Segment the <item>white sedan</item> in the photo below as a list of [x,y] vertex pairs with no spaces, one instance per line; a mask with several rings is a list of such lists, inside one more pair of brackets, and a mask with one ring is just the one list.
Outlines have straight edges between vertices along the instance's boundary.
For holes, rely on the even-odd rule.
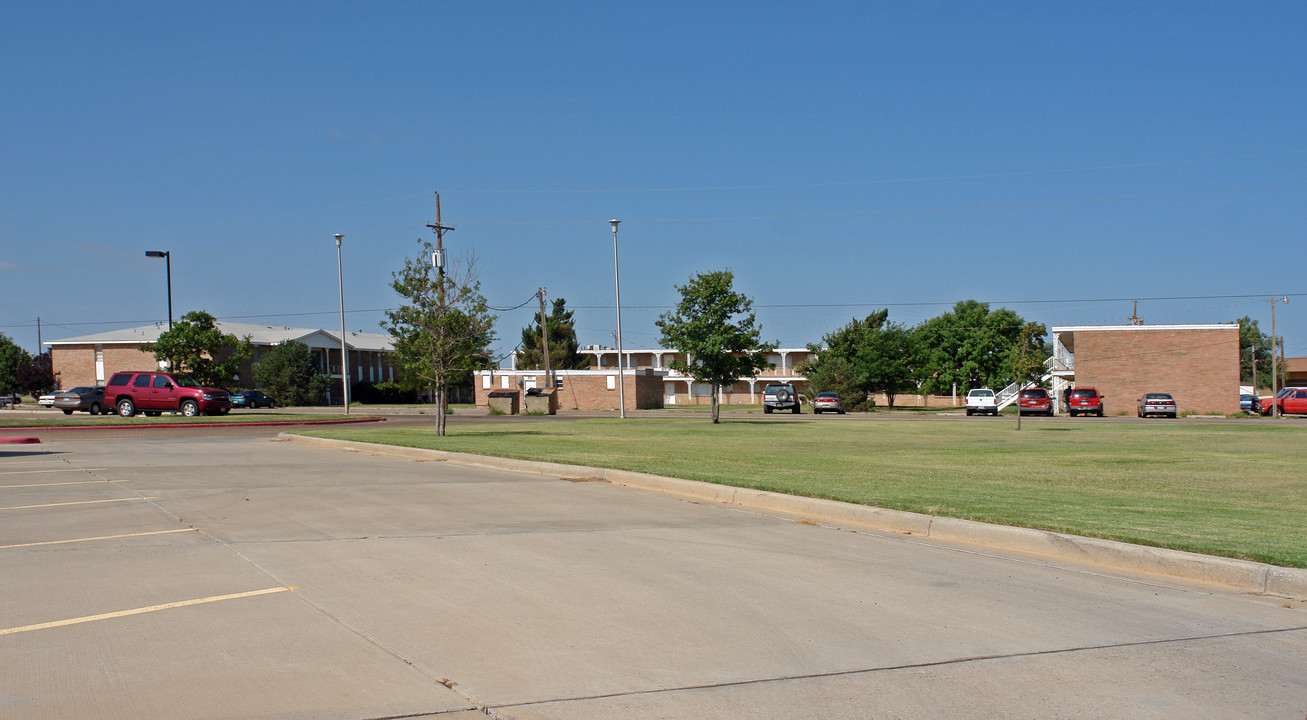
[[999,414],[995,393],[990,388],[978,388],[968,392],[965,403],[966,414],[970,416],[977,413]]
[[55,391],[38,396],[38,405],[42,407],[52,408],[55,400]]

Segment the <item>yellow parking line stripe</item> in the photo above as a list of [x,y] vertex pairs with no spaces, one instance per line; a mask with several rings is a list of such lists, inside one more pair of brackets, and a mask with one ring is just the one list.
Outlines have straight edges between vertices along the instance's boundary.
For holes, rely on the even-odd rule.
[[43,623],[0,629],[0,636],[73,625],[109,619],[119,618],[170,609],[290,591],[292,587],[276,587],[261,590],[218,596],[214,596],[108,613]]
[[0,472],[0,475],[30,474],[45,473],[85,472],[104,470],[106,468],[90,468],[86,469],[78,468],[59,468],[61,469],[39,470],[30,470],[8,471]]
[[55,507],[92,504],[148,500],[158,499],[155,497],[140,497],[138,498],[128,498],[71,502],[24,506],[0,507],[0,511],[8,510],[31,509]]
[[21,488],[44,487],[70,485],[91,484],[104,484],[110,482],[105,480],[88,480],[86,481],[74,481],[64,482],[11,485],[0,484],[0,489]]
[[183,528],[171,530],[136,533],[81,538],[7,545],[0,545],[0,550],[17,548],[76,543],[125,538],[150,536],[183,532],[197,532],[192,528]]

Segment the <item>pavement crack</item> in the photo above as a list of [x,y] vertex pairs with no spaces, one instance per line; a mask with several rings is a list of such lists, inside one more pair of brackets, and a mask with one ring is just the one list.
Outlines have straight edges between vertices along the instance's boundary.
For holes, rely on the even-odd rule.
[[1307,631],[1307,625],[1289,627],[1123,642],[1054,649],[960,657],[934,661],[796,675],[789,675],[724,682],[609,693],[521,702],[498,705],[502,708],[517,708],[549,704],[656,695],[676,692],[741,687],[793,681],[843,677],[926,668],[943,667],[990,661],[1058,655],[1126,648],[1154,646],[1219,639],[1281,634]]

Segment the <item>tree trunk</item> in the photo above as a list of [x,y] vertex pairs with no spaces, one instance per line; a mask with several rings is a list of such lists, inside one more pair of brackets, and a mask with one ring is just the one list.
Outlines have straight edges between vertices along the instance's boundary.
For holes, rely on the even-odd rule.
[[720,414],[718,397],[719,387],[715,382],[712,387],[711,406],[711,412],[712,422],[715,424],[719,423],[719,414]]
[[437,382],[435,390],[436,412],[436,433],[439,438],[445,436],[445,397],[446,389],[442,378]]

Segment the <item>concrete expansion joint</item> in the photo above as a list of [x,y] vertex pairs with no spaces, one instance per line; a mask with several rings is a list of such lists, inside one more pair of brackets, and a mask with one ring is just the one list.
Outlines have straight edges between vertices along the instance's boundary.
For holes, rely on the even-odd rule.
[[557,478],[598,477],[610,483],[695,501],[704,501],[807,520],[826,525],[925,537],[1088,564],[1104,569],[1140,573],[1223,587],[1246,593],[1307,601],[1307,569],[1279,567],[1255,562],[1034,529],[895,510],[628,471],[337,440],[282,434],[278,438],[315,445],[421,460],[440,459],[455,463]]

